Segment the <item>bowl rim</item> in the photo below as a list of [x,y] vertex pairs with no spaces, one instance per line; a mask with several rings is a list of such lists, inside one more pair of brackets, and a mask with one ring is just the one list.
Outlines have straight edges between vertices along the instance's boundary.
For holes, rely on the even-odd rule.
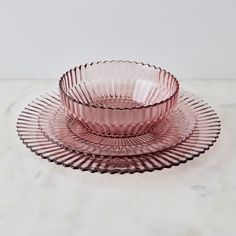
[[[153,107],[166,103],[170,100],[176,96],[178,96],[179,88],[179,83],[175,76],[169,72],[162,68],[157,66],[146,63],[134,61],[126,60],[107,60],[103,61],[100,61],[83,64],[75,67],[74,68],[67,71],[60,77],[59,84],[59,89],[62,94],[69,100],[75,103],[85,106],[98,109],[119,110],[136,110]],[[162,101],[147,105],[145,105],[138,107],[130,107],[118,108],[112,107],[106,106],[108,107],[103,106],[99,106],[87,103],[83,103],[76,100],[67,94],[64,90],[62,86],[62,82],[63,82],[65,76],[72,71],[82,67],[83,65],[86,69],[87,66],[91,66],[95,64],[108,63],[114,63],[112,62],[120,63],[118,62],[134,64],[143,66],[147,66],[156,70],[159,70],[169,74],[173,79],[176,85],[176,88],[173,94],[169,97]]]

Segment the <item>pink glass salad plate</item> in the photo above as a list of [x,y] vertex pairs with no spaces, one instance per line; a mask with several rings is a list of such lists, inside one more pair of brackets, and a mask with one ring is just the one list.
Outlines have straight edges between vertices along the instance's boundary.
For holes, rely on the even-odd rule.
[[131,173],[158,170],[177,165],[198,156],[210,147],[216,140],[220,131],[220,121],[215,112],[206,103],[190,93],[179,90],[179,84],[175,77],[166,71],[156,67],[141,63],[125,61],[107,61],[83,65],[69,71],[62,76],[59,83],[59,89],[60,95],[53,93],[40,97],[25,108],[20,115],[17,124],[17,131],[22,141],[32,151],[44,158],[59,164],[77,169],[86,170],[93,172],[110,173]]

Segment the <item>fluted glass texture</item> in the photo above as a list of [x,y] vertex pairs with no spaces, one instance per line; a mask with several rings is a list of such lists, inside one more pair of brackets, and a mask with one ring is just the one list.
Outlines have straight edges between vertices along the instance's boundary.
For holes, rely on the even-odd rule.
[[[17,131],[23,143],[33,152],[45,159],[51,162],[68,167],[85,171],[116,174],[132,173],[159,170],[172,167],[193,159],[203,153],[211,147],[218,137],[220,132],[220,121],[215,111],[204,101],[189,93],[183,92],[180,96],[176,107],[167,118],[169,120],[171,117],[172,123],[168,122],[159,129],[167,131],[166,127],[173,127],[173,124],[178,124],[180,119],[178,110],[181,111],[186,120],[182,125],[178,125],[180,130],[176,130],[176,135],[187,135],[185,139],[177,144],[174,136],[167,132],[167,136],[159,136],[159,141],[160,145],[168,142],[168,148],[163,147],[157,151],[152,149],[153,152],[146,154],[146,148],[145,141],[140,143],[144,148],[139,150],[145,154],[137,155],[129,155],[129,153],[125,156],[120,156],[118,152],[114,155],[104,156],[104,146],[114,146],[113,151],[116,146],[118,150],[123,143],[124,147],[128,142],[123,142],[123,138],[113,138],[113,143],[108,142],[99,144],[92,150],[88,149],[88,142],[95,144],[96,139],[84,133],[77,134],[77,137],[68,133],[68,127],[65,126],[72,120],[63,116],[69,121],[64,120],[65,125],[57,120],[53,120],[51,115],[55,114],[56,110],[61,111],[62,104],[58,95],[52,93],[38,98],[24,108],[19,117],[17,123]],[[193,122],[195,124],[192,131],[189,136],[186,131]],[[92,154],[95,149],[101,154]],[[84,152],[77,150],[85,146]],[[105,138],[98,135],[97,139]],[[55,134],[60,134],[60,139]],[[120,149],[121,153],[124,150]]]
[[69,115],[78,120],[90,132],[104,136],[118,137],[121,136],[134,136],[146,133],[157,122],[171,111],[175,106],[177,102],[179,87],[178,81],[173,75],[158,67],[147,64],[127,61],[106,61],[82,65],[67,72],[62,76],[59,83],[61,99]]

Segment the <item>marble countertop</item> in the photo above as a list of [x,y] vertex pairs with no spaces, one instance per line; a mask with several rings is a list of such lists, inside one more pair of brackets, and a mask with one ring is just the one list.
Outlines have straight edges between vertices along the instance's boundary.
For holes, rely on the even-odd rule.
[[174,168],[142,174],[126,175],[94,174],[77,171],[50,163],[33,154],[22,144],[17,135],[15,126],[17,117],[22,108],[37,96],[46,92],[57,89],[57,80],[0,80],[0,128],[1,132],[0,141],[0,236],[72,236],[77,235],[84,236],[117,235],[154,236],[236,236],[236,147],[234,147],[236,138],[236,101],[235,97],[236,85],[236,80],[194,80],[180,81],[182,87],[198,95],[207,101],[218,113],[222,121],[222,130],[219,139],[209,151],[193,160]]

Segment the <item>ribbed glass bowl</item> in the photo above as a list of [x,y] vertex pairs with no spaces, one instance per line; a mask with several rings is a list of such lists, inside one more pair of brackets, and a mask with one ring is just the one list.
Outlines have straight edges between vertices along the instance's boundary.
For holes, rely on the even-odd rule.
[[177,102],[179,87],[178,81],[173,75],[158,67],[136,62],[124,61],[103,61],[79,66],[66,72],[61,78],[59,84],[61,99],[68,114],[79,121],[88,131],[99,135],[115,137],[130,136],[134,136],[146,133],[152,126],[172,110],[175,106]]

